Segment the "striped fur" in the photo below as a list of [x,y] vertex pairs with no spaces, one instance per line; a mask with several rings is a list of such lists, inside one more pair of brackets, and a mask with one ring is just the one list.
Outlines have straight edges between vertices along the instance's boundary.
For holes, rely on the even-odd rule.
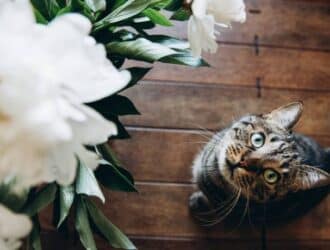
[[[200,190],[191,196],[190,207],[194,212],[213,207],[217,212],[217,207],[227,203],[231,210],[235,205],[230,199],[238,195],[250,200],[262,203],[272,200],[279,200],[283,198],[289,193],[325,185],[329,185],[330,151],[323,149],[314,141],[310,138],[290,131],[299,119],[302,111],[302,103],[291,103],[264,115],[248,115],[235,122],[229,127],[217,133],[213,137],[196,158],[193,165],[193,177]],[[261,141],[265,142],[259,148],[252,144]],[[252,140],[257,133],[257,141]]]

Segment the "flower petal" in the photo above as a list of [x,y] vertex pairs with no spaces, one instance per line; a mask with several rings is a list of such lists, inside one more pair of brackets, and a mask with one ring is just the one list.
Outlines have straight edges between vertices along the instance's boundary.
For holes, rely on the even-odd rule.
[[98,113],[91,108],[87,106],[80,106],[79,109],[85,114],[87,118],[85,122],[81,123],[75,121],[71,121],[71,124],[75,133],[75,137],[78,138],[80,143],[86,145],[94,145],[106,142],[111,135],[117,135],[117,130],[116,125],[112,122],[105,119]]
[[191,8],[194,16],[198,18],[204,18],[206,14],[208,2],[207,0],[194,0],[192,3]]
[[214,23],[215,25],[213,16],[209,15],[208,15],[201,19],[193,16],[191,16],[188,22],[188,39],[191,46],[192,52],[194,56],[200,56],[202,50],[208,51],[212,53],[215,53],[217,49],[217,44],[215,34]]
[[5,250],[14,250],[20,247],[22,243],[19,239],[26,237],[32,229],[32,224],[28,217],[28,216],[20,214],[16,214],[11,211],[7,208],[0,204],[0,249]]
[[72,149],[78,147],[71,143],[64,143],[59,145],[51,151],[52,153],[49,159],[49,162],[47,166],[47,175],[45,175],[45,181],[49,182],[56,181],[61,185],[68,185],[72,183],[76,175],[77,167],[77,160],[75,155]]
[[230,26],[231,21],[232,22],[245,22],[246,18],[246,14],[244,1],[242,0],[210,0],[208,5],[207,8],[207,12],[212,15],[213,15],[217,23],[221,23],[225,25]]

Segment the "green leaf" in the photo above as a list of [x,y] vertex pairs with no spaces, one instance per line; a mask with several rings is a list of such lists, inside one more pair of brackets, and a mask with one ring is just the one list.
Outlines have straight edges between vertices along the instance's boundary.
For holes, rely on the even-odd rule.
[[44,0],[45,4],[47,9],[48,15],[51,19],[56,16],[60,9],[61,9],[59,5],[56,0]]
[[131,77],[132,77],[128,85],[126,85],[125,89],[129,88],[133,86],[139,82],[150,70],[152,68],[137,67],[134,67],[126,69],[131,73]]
[[119,95],[113,95],[109,97],[108,97],[96,102],[91,103],[87,104],[99,112],[104,116],[105,116],[106,118],[107,114],[123,116],[124,115],[138,115],[140,114],[138,110],[137,110],[135,106],[127,97]]
[[167,63],[184,65],[188,66],[197,67],[209,66],[209,65],[206,61],[201,58],[195,57],[192,55],[190,50],[188,50],[189,46],[189,43],[183,40],[163,35],[152,35],[147,37],[153,42],[155,42],[176,50],[177,54],[171,55],[160,59],[161,62]]
[[125,169],[121,167],[117,166],[115,166],[105,161],[102,161],[102,163],[98,168],[95,173],[96,177],[101,184],[107,188],[112,190],[128,192],[137,192],[137,190],[134,185],[134,180],[131,174]]
[[108,241],[112,247],[117,248],[132,250],[133,250],[137,249],[129,239],[114,225],[109,221],[106,217],[96,206],[92,201],[88,200],[85,200],[86,204],[88,211],[88,212],[97,228]]
[[117,115],[115,118],[115,116],[112,118],[108,118],[116,124],[118,133],[117,134],[116,136],[113,136],[110,138],[115,139],[127,139],[131,138],[130,134],[128,132],[125,127],[118,118]]
[[128,1],[126,0],[115,0],[110,2],[112,3],[110,4],[113,4],[112,9],[113,10],[117,9],[118,7],[126,3]]
[[120,54],[118,55],[126,56],[127,58],[145,61],[149,62],[153,62],[167,56],[172,55],[177,53],[176,51],[169,48],[160,44],[154,43],[144,38],[140,38],[132,41],[118,42],[111,42],[106,46],[109,53]]
[[97,146],[96,149],[97,153],[101,155],[105,159],[100,162],[101,164],[95,173],[100,183],[107,188],[119,191],[132,192],[138,192],[134,185],[134,180],[131,174],[125,169],[121,167],[121,164],[112,151],[108,143],[105,143]]
[[191,15],[191,12],[185,8],[181,7],[183,8],[178,9],[171,17],[170,19],[175,20],[181,21],[185,21],[189,19]]
[[87,6],[94,12],[95,12],[99,11],[107,9],[106,8],[106,0],[84,0]]
[[84,247],[89,250],[97,250],[97,249],[93,236],[88,217],[86,206],[82,197],[79,197],[77,201],[77,205],[75,221],[75,227],[79,235],[80,239],[81,242]]
[[38,216],[33,216],[32,220],[33,222],[33,226],[32,231],[29,236],[29,241],[28,241],[30,245],[30,249],[33,250],[42,250],[40,235],[40,225],[39,221]]
[[190,52],[185,52],[187,53],[180,53],[166,57],[163,58],[159,61],[166,63],[176,64],[189,66],[196,67],[209,67],[209,64],[201,58],[199,58],[192,56]]
[[35,10],[37,10],[40,15],[41,16],[46,19],[49,20],[50,20],[50,19],[47,6],[48,6],[46,2],[48,0],[31,0],[31,2]]
[[149,0],[128,0],[113,11],[108,15],[99,21],[95,23],[95,30],[98,30],[103,28],[110,24],[129,19],[129,18],[134,16],[138,14],[144,10],[146,8],[147,8],[151,1]]
[[112,151],[109,144],[107,143],[106,143],[96,146],[96,152],[103,157],[106,161],[111,162],[109,163],[116,166],[120,166],[122,165],[115,155]]
[[158,11],[154,9],[150,8],[146,8],[142,13],[150,19],[153,23],[158,24],[164,26],[173,26],[173,24],[162,14]]
[[36,18],[36,21],[41,24],[47,24],[48,22],[46,18],[40,13],[38,9],[34,8],[33,7],[34,14]]
[[28,195],[29,191],[27,190],[20,190],[20,192],[14,191],[12,190],[15,189],[15,179],[4,182],[0,185],[0,203],[5,205],[7,207],[16,212],[20,211],[24,205],[28,198]]
[[155,23],[151,22],[149,18],[145,17],[143,19],[141,18],[136,18],[133,20],[134,21],[127,24],[132,27],[138,31],[139,32],[143,31],[144,30],[152,29],[156,27]]
[[74,192],[74,188],[71,184],[70,186],[60,186],[59,189],[59,219],[57,224],[57,228],[59,228],[63,222],[67,217],[74,201],[75,194]]
[[58,16],[69,13],[72,11],[72,6],[67,6],[61,9],[57,12],[56,16]]
[[183,40],[179,39],[164,35],[151,35],[147,37],[150,41],[161,44],[168,47],[172,49],[176,49],[183,50],[188,49],[190,46],[188,42]]
[[42,190],[35,194],[32,200],[28,202],[27,206],[23,209],[23,213],[25,213],[29,215],[29,216],[33,216],[35,215],[44,208],[54,201],[57,189],[56,183],[52,183],[43,188]]
[[151,6],[156,9],[163,9],[168,6],[171,2],[171,0],[162,0],[152,5]]
[[183,3],[183,0],[171,0],[167,2],[169,3],[165,6],[165,9],[171,11],[175,11],[182,7]]
[[79,159],[79,168],[76,180],[76,193],[79,194],[83,194],[91,196],[95,196],[99,198],[100,198],[103,203],[105,202],[105,198],[101,190],[95,177],[94,172],[81,161]]

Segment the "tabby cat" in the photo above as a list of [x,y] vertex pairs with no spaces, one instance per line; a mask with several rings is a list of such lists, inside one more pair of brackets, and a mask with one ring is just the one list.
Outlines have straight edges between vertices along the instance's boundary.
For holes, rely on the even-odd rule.
[[[193,177],[200,190],[191,195],[189,204],[192,211],[197,214],[208,210],[218,212],[224,218],[228,215],[240,197],[260,203],[283,199],[288,194],[323,186],[328,186],[330,178],[328,173],[330,165],[330,150],[322,148],[310,138],[290,131],[301,116],[303,105],[299,101],[278,108],[267,114],[259,115],[248,115],[235,122],[229,127],[214,135],[195,160],[193,166]],[[231,206],[229,209],[225,207]]]

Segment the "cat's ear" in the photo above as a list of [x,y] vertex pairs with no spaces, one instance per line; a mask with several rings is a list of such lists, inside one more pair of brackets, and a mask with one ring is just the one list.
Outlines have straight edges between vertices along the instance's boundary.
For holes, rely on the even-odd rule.
[[301,165],[303,166],[299,166],[296,172],[292,181],[291,182],[291,189],[292,191],[307,190],[315,188],[322,187],[330,185],[330,174],[323,170],[318,168],[306,165]]
[[271,121],[269,122],[274,123],[279,126],[287,129],[291,129],[298,121],[302,113],[303,108],[303,104],[300,102],[294,102],[287,105],[281,107],[274,110],[268,114],[265,115],[266,120]]

